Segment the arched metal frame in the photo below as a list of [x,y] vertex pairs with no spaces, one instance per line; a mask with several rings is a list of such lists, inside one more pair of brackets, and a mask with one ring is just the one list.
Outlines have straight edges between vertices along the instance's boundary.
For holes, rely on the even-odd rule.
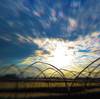
[[30,67],[31,67],[36,64],[39,63],[45,64],[50,66],[54,68],[56,70],[61,74],[66,85],[66,89],[67,88],[67,84],[65,80],[65,76],[62,71],[59,70],[61,69],[59,69],[53,65],[51,65],[51,64],[39,61],[35,62],[30,65],[24,69],[24,71]]
[[100,69],[99,71],[95,73],[94,78],[96,78],[96,76],[100,73]]
[[[4,71],[2,72],[6,72],[12,67],[13,67],[17,70],[20,75],[21,75],[21,69],[15,65],[13,64],[8,66],[5,68],[6,67],[2,67],[0,70],[2,70]],[[5,70],[2,69],[4,68]],[[0,71],[0,72],[1,72],[2,71]]]
[[[39,70],[43,76],[46,79],[46,76],[44,72],[42,72],[42,70],[39,68],[34,66],[33,68],[37,69],[37,70]],[[21,75],[23,75],[24,73],[28,68],[27,69],[24,69],[24,71],[21,72]],[[47,82],[47,85],[49,87],[49,83]],[[30,67],[29,67],[30,68]]]
[[90,81],[92,73],[100,66],[100,64],[97,65],[97,66],[90,71],[86,78],[89,78],[87,79],[86,80],[86,86],[87,88],[87,84],[92,82],[91,81],[91,79]]
[[[59,69],[55,66],[48,63],[43,62],[39,61],[33,63],[22,70],[18,67],[15,65],[14,64],[7,67],[5,68],[4,66],[4,70],[2,67],[1,72],[3,69],[3,72],[7,72],[5,71],[9,70],[9,68],[13,67],[17,69],[15,70],[17,70],[19,74],[23,76],[23,75],[26,71],[28,69],[32,67],[40,71],[36,77],[35,76],[36,79],[40,77],[40,75],[43,75],[44,78],[47,79],[47,77],[45,73],[45,71],[49,70],[50,69],[54,71],[49,77],[49,79],[53,76],[54,76],[55,73],[58,73],[59,75],[63,80],[65,84],[65,86],[67,90],[67,92],[70,92],[70,88],[72,88],[75,82],[80,76],[81,75],[83,75],[84,78],[85,76],[86,82],[85,80],[84,83],[84,87],[86,87],[87,83],[91,80],[87,79],[86,78],[91,77],[91,76],[98,67],[100,67],[100,63],[96,66],[89,72],[85,72],[88,73],[86,77],[83,73],[88,69],[88,68],[92,66],[92,64],[93,64],[100,60],[100,57],[96,59],[88,65],[82,70],[80,72],[72,71],[65,69]],[[63,71],[66,71],[64,72],[72,74],[75,78],[74,77],[71,83],[71,86],[68,86],[68,81],[65,79],[67,78]],[[50,67],[43,70],[40,70],[42,69],[33,65],[37,64],[38,63],[45,64],[50,66]],[[93,77],[94,78],[100,73],[100,69],[98,72],[97,71]],[[49,88],[49,84],[48,82],[48,86]]]
[[50,63],[45,63],[40,61],[36,61],[38,62],[35,62],[25,68],[24,68],[23,72],[20,73],[23,74],[24,72],[24,71],[38,63],[40,63],[45,64],[50,66],[59,72],[59,73],[62,77],[65,84],[66,90],[68,92],[69,92],[69,88],[68,87],[66,79],[65,81],[65,76],[62,71],[59,70],[61,69],[59,69],[53,65],[49,64]]
[[[77,76],[76,75],[75,71],[71,71],[66,69],[60,69],[61,71],[65,71],[73,75],[73,76]],[[65,74],[65,76],[66,76],[66,75]]]
[[[51,69],[51,70],[55,71],[55,69],[51,68],[47,68],[43,70],[35,77],[37,79],[42,73],[46,74],[44,72]],[[57,72],[61,75],[58,71]]]
[[[60,73],[56,70],[53,68],[47,68],[45,69],[38,74],[35,78],[37,79],[41,74],[50,69],[59,74],[60,76],[63,80],[63,81],[65,80],[64,79]],[[64,82],[65,88],[66,87],[66,83]],[[51,76],[50,77],[49,75],[49,79],[51,79]],[[50,87],[49,81],[48,84]],[[50,74],[52,75],[54,73]]]
[[[37,67],[33,66],[35,67],[32,67],[38,70],[42,73],[45,78],[46,78],[45,72],[44,74],[41,69]],[[25,70],[21,72],[21,75],[23,75],[28,68],[27,69],[23,69]],[[29,66],[29,68],[30,68],[30,67]]]
[[[98,61],[99,59],[100,61],[100,58],[98,58],[96,59],[88,65],[80,72],[79,73],[74,79],[74,80],[71,85],[71,87],[72,87],[76,79],[78,79],[81,74],[94,63]],[[85,85],[86,85],[86,84],[85,83]]]

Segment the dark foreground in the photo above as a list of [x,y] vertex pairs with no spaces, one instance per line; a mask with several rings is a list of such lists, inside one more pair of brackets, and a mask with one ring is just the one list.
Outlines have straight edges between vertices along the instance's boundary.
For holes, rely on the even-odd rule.
[[68,96],[64,95],[60,96],[51,96],[45,97],[31,98],[32,99],[100,99],[100,93],[93,93],[91,94],[86,94],[82,95],[84,94],[76,95],[72,95]]
[[25,97],[27,98],[23,97],[18,97],[12,98],[14,97],[10,98],[12,97],[3,98],[5,97],[0,97],[0,99],[86,99],[84,98],[89,99],[100,99],[100,92],[98,93],[87,94],[73,95],[68,95],[70,96],[63,95],[59,95],[55,96],[57,95],[53,96],[49,96],[35,97]]
[[35,89],[30,89],[26,90],[28,89],[14,90],[0,90],[0,99],[62,99],[60,98],[65,99],[69,99],[73,98],[74,99],[74,98],[83,99],[87,98],[91,99],[91,98],[95,99],[99,99],[100,97],[100,88],[97,88],[86,90],[79,88],[71,91],[70,93],[66,92],[66,89],[64,88],[52,88],[46,89],[44,88],[40,89],[42,88],[38,89],[37,88]]
[[[91,98],[95,99],[99,99],[100,97],[100,82],[94,82],[93,84],[89,84],[89,86],[84,85],[84,83],[77,81],[73,87],[70,87],[70,90],[67,89],[69,88],[65,86],[64,82],[60,81],[51,81],[47,82],[43,81],[32,81],[34,80],[28,81],[10,81],[6,80],[6,81],[1,80],[0,83],[0,99],[62,99],[60,98],[65,99],[72,99],[70,98],[75,99],[73,98],[78,99],[84,99],[86,98],[91,99]],[[70,85],[70,82],[68,82],[68,85]]]

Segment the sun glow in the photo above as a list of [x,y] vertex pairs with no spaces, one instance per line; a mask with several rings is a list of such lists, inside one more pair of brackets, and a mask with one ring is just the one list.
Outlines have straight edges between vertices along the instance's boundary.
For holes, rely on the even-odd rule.
[[[92,35],[87,35],[87,36],[83,38],[81,37],[74,41],[65,40],[58,38],[60,39],[54,38],[55,39],[51,38],[35,38],[35,39],[29,36],[27,38],[20,35],[19,36],[19,41],[21,38],[22,42],[21,40],[22,44],[24,42],[32,44],[36,44],[37,45],[39,49],[35,50],[32,55],[31,55],[24,59],[18,64],[21,65],[19,64],[24,65],[28,65],[33,63],[37,61],[41,61],[42,62],[51,64],[57,67],[58,68],[62,68],[72,70],[79,71],[83,69],[83,67],[90,63],[90,61],[95,59],[96,58],[100,56],[98,51],[96,53],[96,48],[97,49],[99,49],[99,38],[98,38],[100,33],[98,32],[94,32],[92,33],[90,34]],[[97,53],[98,53],[98,54],[95,54]]]
[[24,64],[22,63],[27,64],[34,62],[34,60],[36,61],[40,61],[51,64],[57,67],[58,68],[60,68],[71,69],[69,70],[73,69],[73,65],[74,67],[76,60],[75,62],[76,58],[76,55],[75,57],[76,50],[74,46],[73,42],[70,42],[70,43],[67,41],[65,41],[61,39],[37,39],[39,40],[35,40],[35,42],[39,47],[43,49],[44,50],[36,50],[34,56],[32,56],[26,59],[21,63]]
[[70,69],[72,64],[73,64],[73,58],[74,60],[73,51],[67,49],[67,47],[62,45],[61,43],[57,43],[56,46],[56,48],[52,51],[51,52],[52,57],[49,57],[49,62],[58,68],[65,68]]

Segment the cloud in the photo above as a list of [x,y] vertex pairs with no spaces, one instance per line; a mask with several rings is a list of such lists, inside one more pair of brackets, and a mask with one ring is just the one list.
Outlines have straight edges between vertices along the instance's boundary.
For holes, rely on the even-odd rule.
[[[58,54],[60,53],[64,54],[62,53],[64,52],[66,58],[67,58],[66,56],[70,57],[71,59],[72,57],[72,63],[68,65],[76,66],[80,65],[85,66],[87,63],[88,65],[90,61],[92,61],[100,56],[100,53],[98,53],[98,50],[96,54],[96,49],[100,49],[100,42],[99,44],[100,38],[97,37],[100,35],[100,33],[98,32],[94,32],[92,33],[90,34],[92,35],[88,35],[85,37],[81,37],[76,40],[77,41],[72,41],[60,39],[56,39],[44,38],[37,38],[27,37],[23,39],[25,41],[23,42],[28,42],[34,44],[36,44],[40,49],[41,50],[37,50],[33,53],[35,54],[28,57],[21,62],[21,64],[28,64],[26,65],[33,63],[31,62],[40,61],[47,62],[55,65],[57,65],[52,62],[53,61],[52,58],[56,52],[54,51],[57,49],[59,51]],[[64,69],[66,67],[65,65]],[[62,60],[64,60],[63,58]],[[49,53],[46,53],[47,52]]]
[[[4,40],[8,42],[18,42],[20,45],[23,44],[37,45],[39,49],[35,50],[33,50],[35,55],[29,57],[35,57],[36,61],[38,59],[44,59],[45,61],[45,57],[50,57],[50,56],[52,52],[58,45],[62,45],[64,48],[70,52],[73,52],[77,58],[77,60],[79,59],[80,61],[80,57],[86,59],[89,57],[91,58],[89,59],[93,59],[99,56],[99,52],[100,46],[99,41],[100,43],[100,32],[92,32],[94,31],[98,31],[100,30],[99,25],[100,27],[100,16],[98,13],[100,12],[99,7],[100,3],[93,0],[91,0],[91,3],[86,1],[86,2],[77,1],[73,2],[67,1],[62,1],[57,3],[54,1],[47,2],[34,0],[14,0],[16,1],[10,0],[1,0],[0,3],[0,14],[0,34],[0,40]],[[7,46],[4,42],[5,46],[10,47],[8,46]],[[31,60],[32,59],[33,61],[33,58],[29,59]],[[35,56],[39,56],[38,58]]]
[[11,42],[12,40],[9,36],[5,35],[7,36],[0,36],[0,39],[8,42]]
[[76,20],[72,18],[68,18],[68,22],[69,24],[67,28],[67,32],[72,32],[76,29],[78,25],[77,20]]
[[[42,37],[53,38],[62,38],[66,39],[73,40],[77,39],[80,35],[83,36],[84,36],[93,31],[99,30],[99,17],[100,17],[98,13],[100,12],[97,8],[99,8],[99,0],[97,3],[92,0],[91,3],[85,2],[84,2],[83,6],[81,1],[70,2],[70,1],[63,2],[63,1],[55,3],[57,2],[54,1],[53,4],[52,3],[52,1],[48,2],[34,0],[17,0],[12,2],[12,0],[2,1],[4,0],[0,1],[0,11],[4,11],[0,14],[0,23],[1,21],[0,28],[1,26],[0,30],[1,34],[6,33],[6,34],[9,33],[9,35],[13,34],[16,32],[24,35],[30,35],[35,34],[32,36],[36,37],[38,36],[44,38]],[[33,33],[33,28],[36,32]],[[89,5],[89,9],[85,9],[88,7]],[[52,4],[53,5],[51,7],[50,4]],[[65,6],[68,4],[70,6]],[[67,10],[64,9],[66,8]],[[93,5],[95,6],[92,6]],[[46,34],[43,34],[44,33]]]

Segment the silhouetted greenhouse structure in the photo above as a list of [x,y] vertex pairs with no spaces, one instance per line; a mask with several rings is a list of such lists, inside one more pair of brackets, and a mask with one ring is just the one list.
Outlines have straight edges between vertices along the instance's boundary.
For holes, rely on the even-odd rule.
[[[47,84],[48,87],[52,86],[50,84],[51,80],[52,82],[61,80],[62,81],[64,82],[64,87],[65,87],[67,92],[70,92],[73,87],[75,86],[76,82],[81,82],[83,87],[86,88],[90,87],[91,85],[92,87],[94,82],[98,82],[100,79],[100,58],[98,58],[96,59],[86,66],[79,72],[75,71],[72,71],[65,69],[62,68],[60,69],[55,66],[51,65],[51,64],[39,61],[35,62],[30,65],[25,67],[21,67],[13,64],[5,67],[0,68],[0,72],[1,78],[2,78],[8,75],[17,75],[15,76],[19,78],[17,79],[25,79],[40,80],[44,80]],[[18,83],[17,81],[16,83]],[[69,83],[70,81],[70,85]]]

